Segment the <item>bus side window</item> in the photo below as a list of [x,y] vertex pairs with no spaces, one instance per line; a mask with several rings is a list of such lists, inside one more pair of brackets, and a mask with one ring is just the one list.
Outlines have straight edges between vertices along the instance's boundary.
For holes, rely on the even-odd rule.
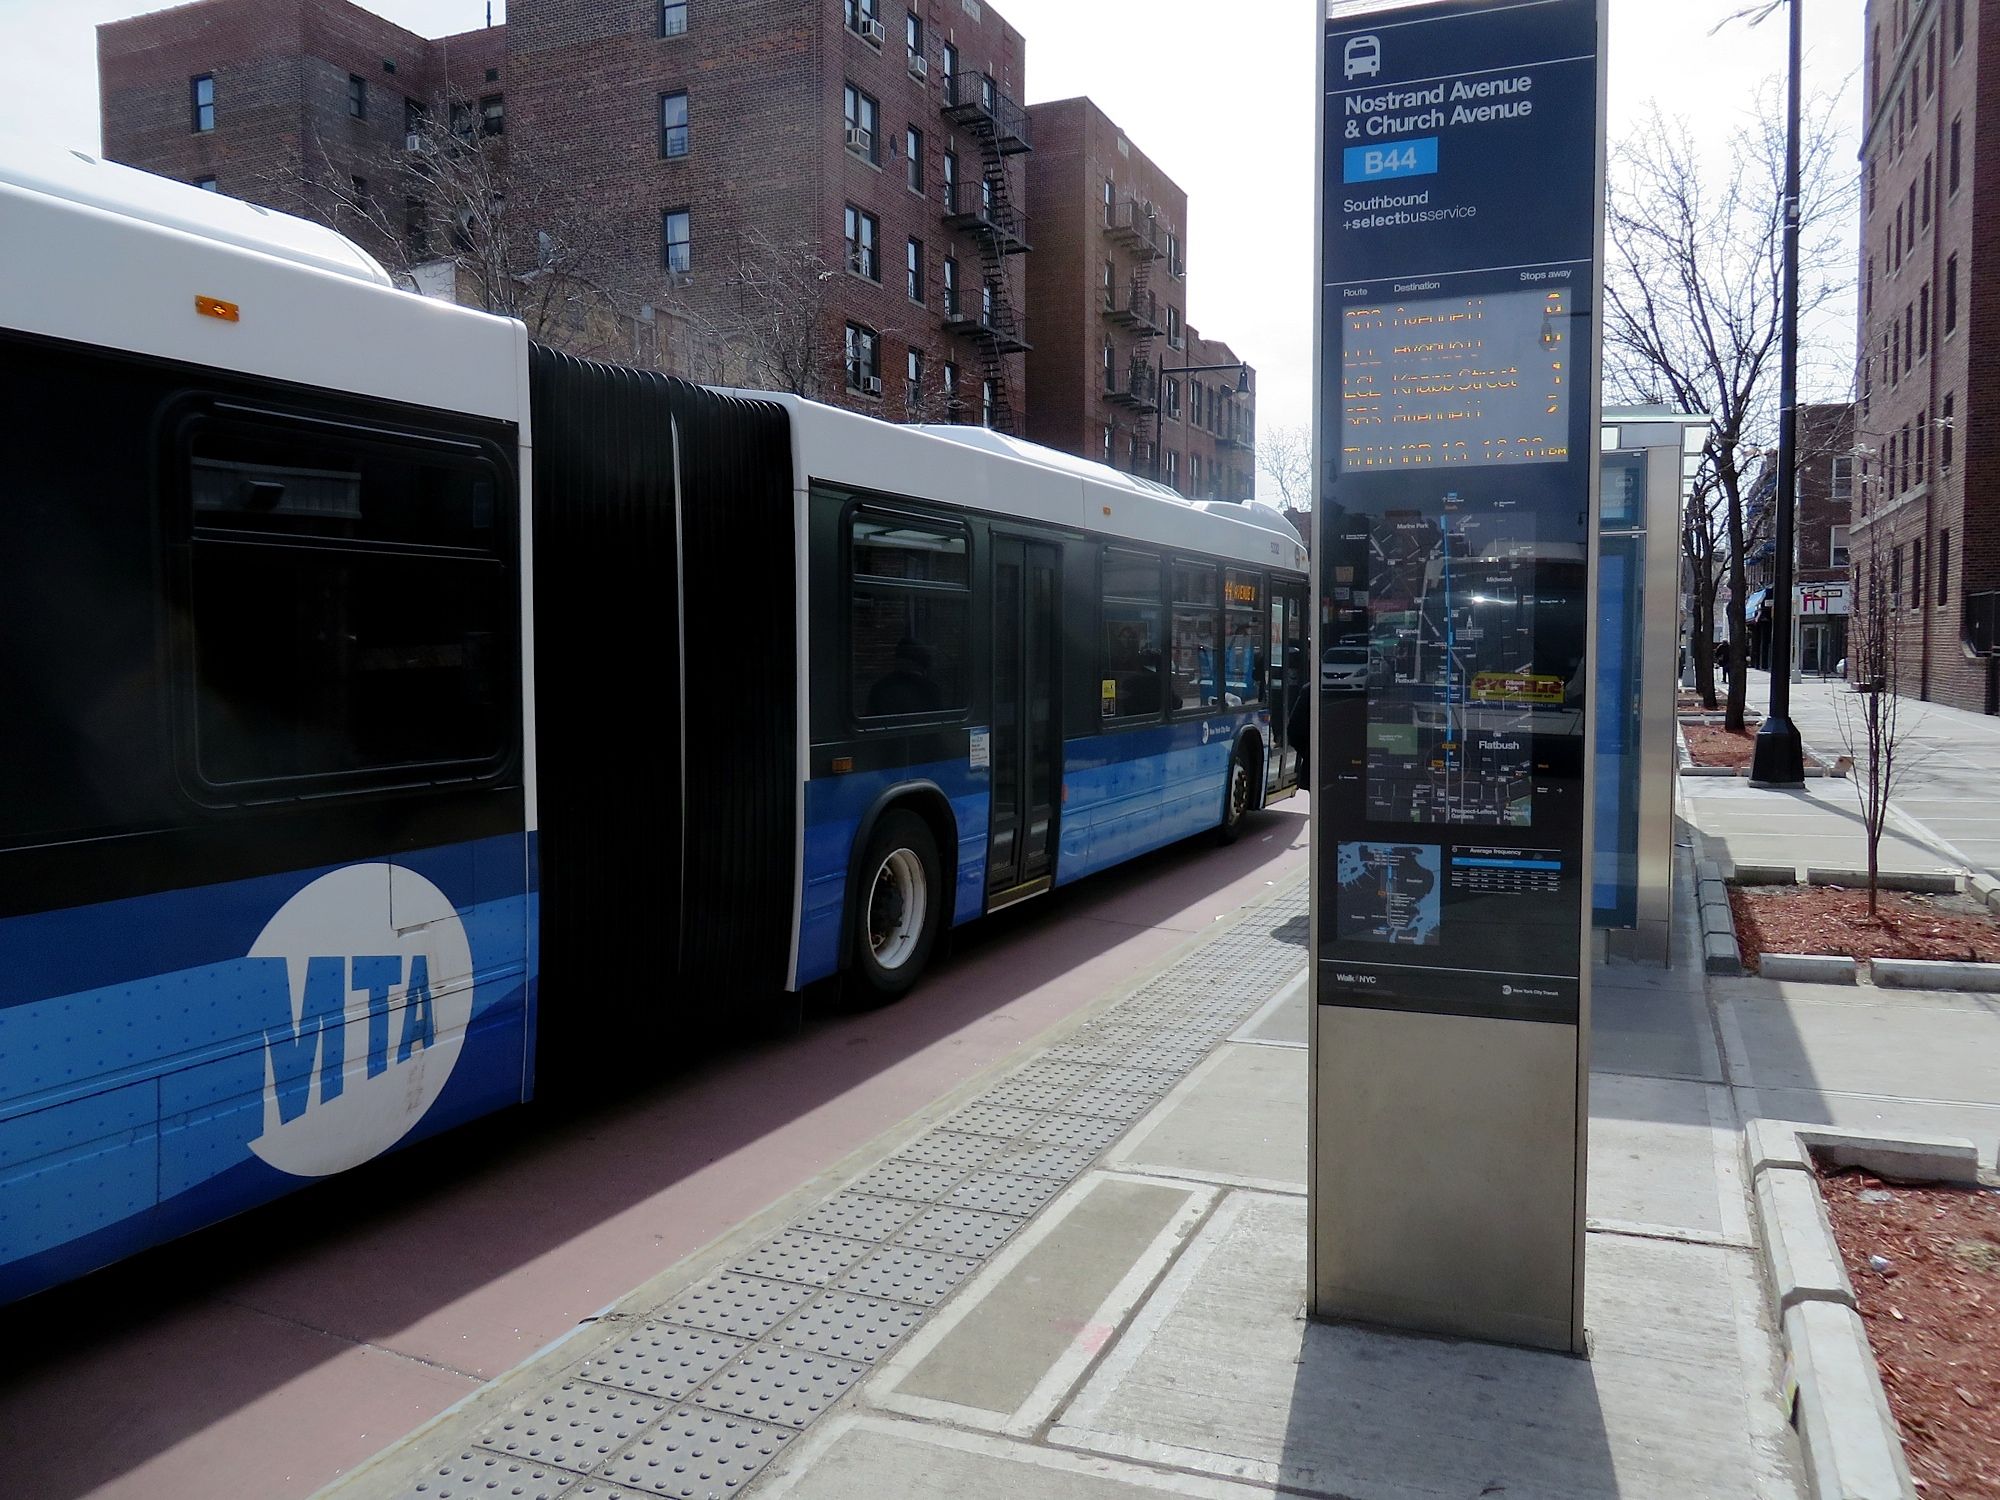
[[866,511],[855,514],[851,529],[850,692],[855,719],[912,721],[961,716],[969,706],[964,667],[970,608],[969,546],[965,531],[944,523],[920,522]]
[[1263,575],[1231,569],[1225,572],[1224,685],[1228,701],[1237,706],[1257,704],[1264,699],[1265,663],[1263,640]]
[[1176,709],[1184,710],[1207,708],[1221,702],[1222,655],[1217,635],[1217,570],[1213,565],[1177,562],[1173,568],[1174,595],[1172,663]]
[[280,783],[326,791],[399,783],[449,766],[468,776],[495,769],[511,752],[517,715],[512,687],[519,606],[500,471],[470,443],[437,444],[331,422],[287,423],[281,414],[235,412],[196,419],[185,431],[187,621],[183,679],[191,696],[189,753],[197,783],[229,800],[241,788]]
[[1101,714],[1105,720],[1157,720],[1163,705],[1163,621],[1161,567],[1158,557],[1106,548],[1103,559],[1101,610],[1102,629]]

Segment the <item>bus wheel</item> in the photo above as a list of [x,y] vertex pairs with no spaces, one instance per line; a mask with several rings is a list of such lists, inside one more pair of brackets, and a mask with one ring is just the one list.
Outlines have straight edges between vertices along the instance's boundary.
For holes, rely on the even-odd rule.
[[1248,741],[1239,742],[1231,760],[1226,786],[1222,820],[1217,830],[1217,842],[1223,845],[1233,844],[1240,835],[1244,819],[1249,811],[1256,786],[1256,774],[1249,761]]
[[850,970],[850,989],[858,1003],[877,1006],[898,999],[914,986],[927,963],[941,923],[946,896],[935,841],[927,823],[913,811],[892,808],[878,821],[861,856],[853,925],[853,963]]

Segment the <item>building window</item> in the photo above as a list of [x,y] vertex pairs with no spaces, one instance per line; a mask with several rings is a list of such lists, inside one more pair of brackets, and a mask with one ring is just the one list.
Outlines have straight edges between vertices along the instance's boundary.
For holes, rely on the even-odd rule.
[[1169,231],[1167,235],[1167,258],[1169,275],[1176,278],[1184,277],[1185,270],[1181,255],[1180,244],[1177,231]]
[[1944,399],[1940,424],[1940,470],[1948,474],[1953,463],[1955,443],[1955,394],[1947,394]]
[[200,75],[191,79],[191,130],[195,133],[211,132],[215,127],[215,89],[212,75]]
[[367,119],[367,81],[359,75],[350,75],[348,81],[348,112],[352,118],[363,120]]
[[1177,376],[1167,376],[1162,383],[1162,400],[1165,417],[1178,421],[1181,417],[1181,378]]
[[688,28],[688,0],[662,0],[660,11],[660,37],[670,37],[684,34]]
[[947,213],[956,213],[958,209],[958,155],[953,151],[948,150],[943,153],[942,162],[942,202]]
[[688,273],[691,269],[691,213],[687,208],[667,211],[663,216],[664,262],[666,270],[672,273]]
[[1893,610],[1902,608],[1904,548],[1899,544],[1892,549],[1891,561],[1890,605]]
[[1107,178],[1102,182],[1101,193],[1103,220],[1106,227],[1113,227],[1115,208],[1115,186],[1111,179]]
[[673,159],[687,156],[690,148],[689,123],[689,97],[685,90],[660,95],[661,154],[663,158]]
[[1918,355],[1928,355],[1928,333],[1931,317],[1931,299],[1929,286],[1927,282],[1920,287],[1918,326]]
[[1108,257],[1102,265],[1101,282],[1103,304],[1107,312],[1114,311],[1116,307],[1115,284],[1115,263]]
[[915,348],[908,350],[906,357],[906,375],[905,406],[913,411],[922,405],[923,383],[923,353]]
[[968,702],[964,663],[971,612],[969,538],[962,529],[938,522],[921,523],[864,512],[855,516],[851,536],[850,690],[856,718],[900,720],[962,713]]
[[1952,22],[1952,41],[1954,57],[1963,48],[1965,40],[1965,19],[1966,7],[1965,0],[1951,0]]
[[955,80],[959,70],[959,50],[955,44],[946,41],[941,48],[940,69],[946,100],[954,99]]
[[1915,350],[1914,329],[1914,304],[1906,304],[1902,334],[1903,350],[1903,372],[1908,374],[1913,364]]
[[369,209],[369,187],[367,177],[353,174],[350,179],[350,184],[352,201],[357,211],[364,213]]
[[1922,183],[1921,212],[1921,223],[1927,227],[1931,221],[1934,178],[1934,158],[1928,154],[1925,161]]
[[1928,578],[1924,568],[1924,543],[1920,538],[1911,542],[1910,607],[1913,611],[1924,607]]
[[1835,525],[1830,528],[1829,559],[1829,567],[1846,569],[1850,564],[1849,541],[1849,527],[1845,525]]
[[878,253],[879,224],[876,216],[848,204],[845,209],[845,233],[848,270],[875,282],[880,280]]
[[1101,442],[1101,461],[1107,466],[1111,464],[1114,444],[1114,425],[1106,424],[1102,427]]
[[1846,501],[1852,498],[1853,460],[1852,456],[1837,456],[1831,459],[1830,498],[1836,501]]
[[414,257],[422,257],[429,252],[429,241],[427,223],[427,213],[422,198],[410,197],[405,199],[405,240],[409,253]]
[[1102,356],[1103,388],[1108,393],[1116,392],[1118,388],[1116,373],[1116,363],[1115,350],[1111,341],[1107,340],[1103,345]]
[[945,362],[941,369],[941,385],[947,409],[954,411],[960,406],[959,393],[959,374],[957,365],[952,362]]
[[1949,571],[1950,557],[1950,534],[1948,530],[1940,530],[1935,551],[1936,561],[1936,603],[1940,606],[1948,605],[1950,599]]
[[879,109],[877,101],[851,84],[844,87],[844,111],[847,130],[847,148],[872,163],[879,163]]
[[193,180],[193,185],[202,190],[212,192],[219,192],[218,181],[214,175],[204,175]]
[[481,134],[490,137],[503,135],[505,130],[504,99],[501,95],[483,96],[480,101]]
[[845,330],[845,369],[847,386],[850,390],[878,396],[881,390],[879,353],[879,336],[875,331],[854,323],[847,323]]
[[922,241],[913,237],[907,241],[906,256],[906,289],[908,297],[915,303],[922,304],[926,301],[924,274],[924,249]]
[[1164,481],[1169,487],[1178,489],[1179,479],[1179,456],[1177,452],[1169,451],[1165,455]]
[[996,413],[996,383],[992,378],[982,379],[981,425],[988,428],[993,426]]
[[848,28],[872,41],[879,42],[878,21],[876,0],[846,0],[846,19]]
[[913,10],[906,10],[905,40],[907,57],[911,71],[915,72],[925,58],[925,44],[922,18]]
[[1955,196],[1960,189],[1962,160],[1962,118],[1952,120],[1949,136],[1947,182],[1947,196]]
[[1170,304],[1167,310],[1167,330],[1169,347],[1176,349],[1185,348],[1185,332],[1180,309]]
[[1948,335],[1956,330],[1958,309],[1958,256],[1954,254],[1947,259],[1944,301],[1944,331]]
[[925,190],[924,133],[912,125],[906,132],[906,179],[908,187],[913,191],[921,193]]
[[476,131],[476,119],[472,104],[464,101],[455,101],[449,105],[449,127],[453,136],[462,141],[469,143],[473,141]]

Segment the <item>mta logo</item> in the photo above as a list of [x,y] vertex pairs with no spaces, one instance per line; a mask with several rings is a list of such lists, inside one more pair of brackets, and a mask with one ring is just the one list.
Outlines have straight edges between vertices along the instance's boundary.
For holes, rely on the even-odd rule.
[[320,1176],[346,1170],[392,1147],[417,1125],[448,1084],[463,1046],[473,1007],[473,962],[464,925],[448,898],[428,879],[401,865],[367,864],[337,869],[309,883],[272,916],[248,956],[284,964],[285,983],[274,987],[275,1012],[265,1027],[263,1132],[249,1148],[269,1165],[293,1175]]
[[421,953],[411,956],[406,977],[404,957],[396,954],[353,957],[311,956],[306,961],[303,987],[295,1005],[296,1019],[266,1029],[266,1040],[279,1116],[286,1123],[300,1117],[307,1108],[315,1058],[318,1063],[319,1101],[324,1104],[342,1095],[347,1052],[346,1019],[350,994],[366,994],[366,1078],[380,1077],[388,1069],[392,992],[402,991],[395,1062],[407,1062],[417,1048],[428,1048],[436,1043],[435,1003],[431,991],[428,956]]

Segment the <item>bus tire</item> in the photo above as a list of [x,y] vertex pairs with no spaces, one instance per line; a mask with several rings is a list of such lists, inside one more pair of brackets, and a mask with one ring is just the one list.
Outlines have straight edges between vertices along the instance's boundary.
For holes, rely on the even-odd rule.
[[1228,776],[1225,783],[1222,819],[1216,831],[1217,842],[1224,846],[1235,843],[1240,836],[1244,821],[1255,802],[1259,776],[1251,760],[1250,747],[1254,742],[1247,738],[1239,742],[1232,756]]
[[905,806],[887,810],[875,825],[858,861],[852,924],[853,955],[848,974],[850,998],[867,1008],[887,1004],[901,998],[917,983],[931,955],[942,923],[947,896],[937,844],[927,821]]

